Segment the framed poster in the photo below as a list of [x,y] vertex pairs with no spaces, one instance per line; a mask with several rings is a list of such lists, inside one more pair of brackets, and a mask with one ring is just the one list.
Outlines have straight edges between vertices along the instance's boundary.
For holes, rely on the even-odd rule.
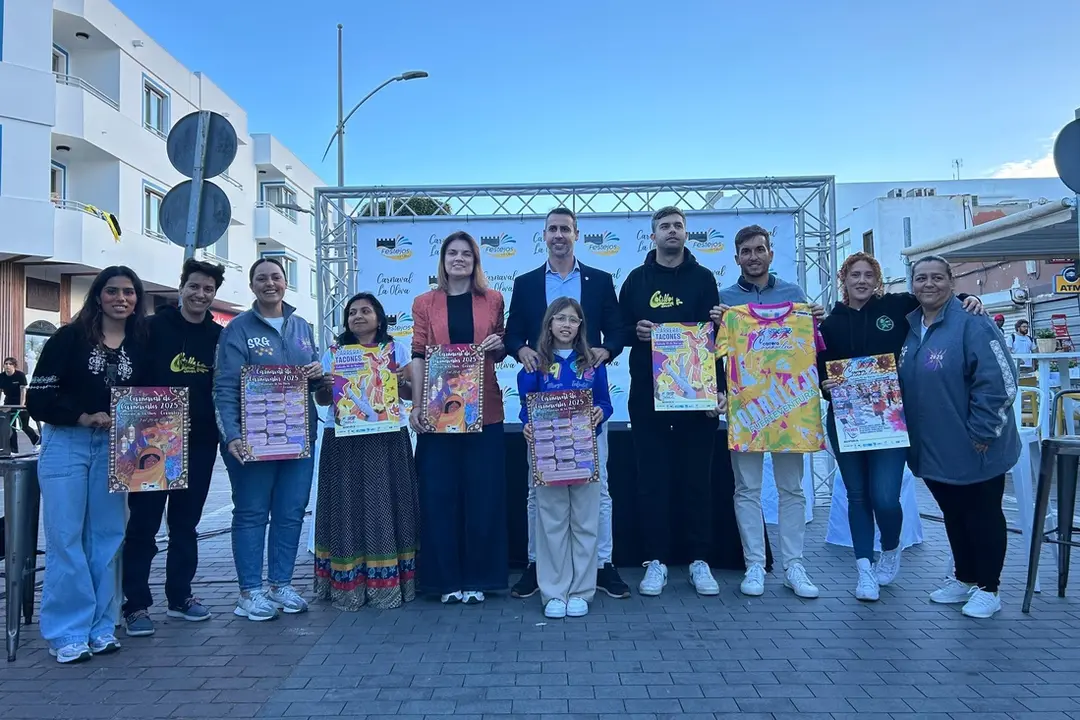
[[246,448],[252,461],[290,460],[311,457],[311,448],[308,421],[308,382],[301,367],[278,365],[245,365],[241,372],[241,428]]
[[595,429],[592,423],[593,398],[591,390],[561,390],[528,393],[526,399],[529,421],[533,430],[533,439],[529,446],[533,484],[537,486],[554,486],[599,482],[599,463]]
[[189,389],[182,387],[111,387],[110,415],[114,419],[110,431],[109,476],[109,492],[148,492],[187,489],[188,483]]
[[428,432],[443,433],[466,433],[481,432],[483,427],[483,369],[484,353],[477,344],[454,344],[426,347],[425,377],[422,392],[423,413],[421,422]]

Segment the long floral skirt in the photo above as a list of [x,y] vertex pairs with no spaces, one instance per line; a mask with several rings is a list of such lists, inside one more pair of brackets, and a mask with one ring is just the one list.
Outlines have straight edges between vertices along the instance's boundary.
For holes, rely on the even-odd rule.
[[331,601],[338,610],[354,611],[366,605],[381,609],[396,608],[414,599],[419,514],[416,471],[408,431],[337,438],[332,426],[325,429],[320,456],[315,536],[315,591],[318,598]]

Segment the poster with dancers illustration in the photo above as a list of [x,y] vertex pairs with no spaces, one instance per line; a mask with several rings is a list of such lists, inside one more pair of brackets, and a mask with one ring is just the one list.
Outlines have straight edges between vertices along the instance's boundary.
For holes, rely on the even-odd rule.
[[530,445],[530,455],[533,485],[538,486],[560,486],[599,482],[599,465],[595,431],[592,422],[593,399],[591,390],[566,390],[529,393],[526,397],[529,421],[533,429],[533,439]]
[[241,421],[243,437],[250,461],[292,460],[310,457],[311,447],[308,425],[308,381],[301,366],[245,365],[241,373]]
[[350,345],[336,348],[332,360],[334,423],[335,437],[341,437],[398,431],[402,425],[394,342],[374,346]]
[[827,366],[828,378],[840,383],[832,391],[832,406],[837,430],[838,452],[848,452],[909,447],[909,439],[894,355],[889,354],[832,361]]
[[483,430],[483,365],[484,353],[477,344],[452,344],[426,347],[425,380],[422,392],[422,407],[421,421],[427,432],[442,433],[477,433]]
[[110,436],[109,472],[108,485],[110,492],[117,493],[181,490],[188,488],[188,473],[189,389],[182,387],[112,387],[111,392],[110,414],[113,419]]
[[714,336],[714,327],[711,322],[701,323],[665,323],[654,326],[651,339],[654,386],[654,410],[659,411],[711,410],[716,408],[718,397]]

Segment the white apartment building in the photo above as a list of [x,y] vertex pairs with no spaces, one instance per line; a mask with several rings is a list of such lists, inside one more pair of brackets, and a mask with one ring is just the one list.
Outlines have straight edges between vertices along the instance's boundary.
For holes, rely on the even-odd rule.
[[[106,0],[0,0],[0,237],[0,353],[33,362],[46,336],[78,311],[94,274],[111,264],[129,265],[143,280],[156,305],[175,300],[183,252],[161,234],[157,216],[164,193],[183,180],[167,159],[165,139],[174,122],[197,109],[214,110],[231,120],[239,138],[238,155],[226,174],[213,179],[232,201],[232,223],[224,237],[198,256],[226,264],[226,280],[218,295],[214,316],[222,323],[251,303],[246,270],[258,255],[277,255],[285,262],[291,292],[287,298],[309,322],[316,321],[314,215],[277,207],[284,204],[312,208],[314,187],[326,184],[273,136],[249,132],[247,114],[204,74],[186,69]],[[102,215],[115,215],[121,232],[118,240]]]

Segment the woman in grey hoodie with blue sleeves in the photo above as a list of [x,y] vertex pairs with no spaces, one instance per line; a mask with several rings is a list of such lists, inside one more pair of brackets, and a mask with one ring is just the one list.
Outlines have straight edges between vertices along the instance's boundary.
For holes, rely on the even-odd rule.
[[[241,425],[241,376],[244,365],[289,365],[302,367],[312,392],[325,384],[311,326],[284,301],[287,284],[285,269],[275,257],[260,257],[249,270],[250,287],[256,298],[252,308],[233,319],[221,334],[218,346],[213,391],[218,429],[223,446],[222,456],[231,480],[233,505],[232,545],[240,592],[234,614],[256,622],[275,619],[278,607],[288,614],[306,612],[308,604],[292,585],[295,561],[313,478],[313,458],[255,461]],[[308,438],[314,437],[316,418],[312,397],[308,393]],[[263,576],[264,549],[269,589],[264,591]]]
[[990,619],[1001,607],[998,589],[1006,551],[1006,523],[1002,509],[1005,475],[1018,462],[1020,443],[1013,405],[1018,389],[1017,373],[1000,332],[986,316],[966,313],[954,295],[952,269],[947,261],[935,255],[919,259],[912,267],[913,290],[921,305],[907,317],[911,329],[900,355],[899,371],[910,438],[908,464],[915,475],[923,478],[941,509],[955,564],[955,575],[929,597],[934,603],[964,604],[963,615]]

